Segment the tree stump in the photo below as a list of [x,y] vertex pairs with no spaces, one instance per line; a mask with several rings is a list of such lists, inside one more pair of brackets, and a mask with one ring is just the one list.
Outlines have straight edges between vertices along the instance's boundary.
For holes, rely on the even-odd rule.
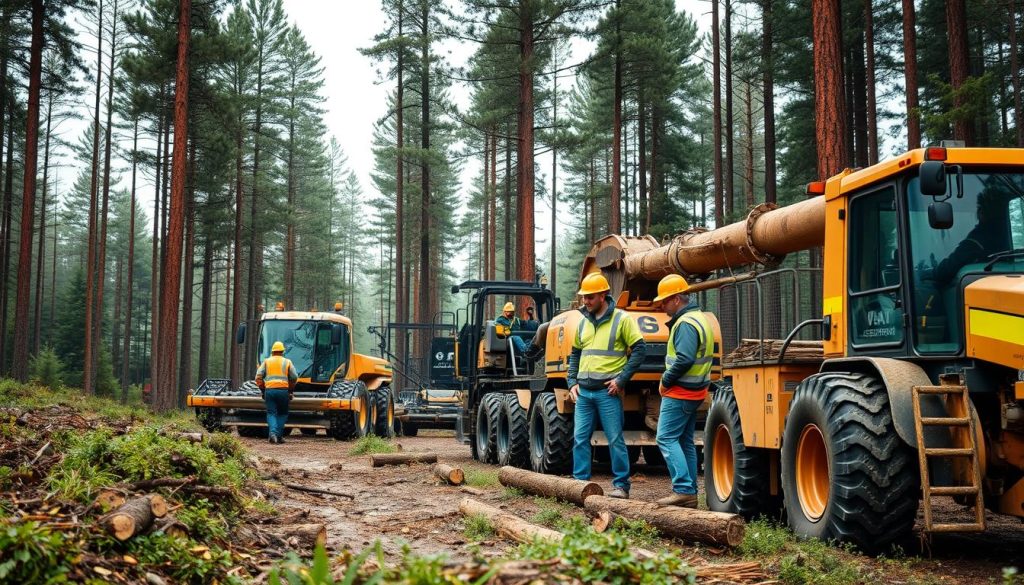
[[188,528],[174,516],[169,514],[153,522],[150,533],[159,531],[169,536],[184,538],[188,537]]
[[371,455],[371,463],[372,467],[380,467],[390,465],[399,465],[415,463],[436,463],[438,458],[435,453],[393,453],[389,454],[379,454]]
[[433,468],[434,475],[451,485],[461,485],[464,480],[464,473],[460,468],[449,465],[448,464],[438,463]]
[[641,519],[658,529],[662,535],[678,538],[689,541],[734,547],[741,543],[745,529],[745,524],[739,515],[669,506],[662,506],[649,502],[616,499],[603,496],[593,496],[586,499],[584,506],[587,511],[596,514],[606,511],[631,519]]
[[499,480],[502,485],[519,488],[531,494],[552,497],[580,505],[589,497],[596,495],[603,496],[603,490],[598,483],[536,473],[532,471],[507,466],[503,466],[499,472]]

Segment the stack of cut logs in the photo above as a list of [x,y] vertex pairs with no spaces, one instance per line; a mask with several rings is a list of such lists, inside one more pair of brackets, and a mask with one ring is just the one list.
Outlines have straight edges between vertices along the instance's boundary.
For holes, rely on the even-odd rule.
[[[781,353],[784,340],[772,339],[767,339],[763,341],[755,339],[743,339],[735,349],[721,360],[725,365],[756,361],[763,359],[777,361]],[[818,341],[804,341],[796,340],[791,342],[786,349],[785,362],[818,361],[824,358],[822,342]]]

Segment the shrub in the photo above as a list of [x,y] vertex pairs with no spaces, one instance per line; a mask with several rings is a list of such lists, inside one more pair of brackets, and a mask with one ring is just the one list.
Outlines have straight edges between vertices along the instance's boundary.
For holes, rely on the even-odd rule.
[[469,541],[481,541],[491,537],[495,534],[494,526],[490,520],[485,515],[473,515],[465,518],[464,523],[464,534]]
[[63,365],[59,357],[51,347],[47,346],[42,349],[34,356],[30,359],[29,366],[30,375],[33,382],[41,385],[53,390],[59,389],[62,385],[63,381]]
[[360,438],[355,442],[349,453],[352,455],[374,454],[381,453],[392,453],[397,450],[392,443],[387,439],[370,434]]

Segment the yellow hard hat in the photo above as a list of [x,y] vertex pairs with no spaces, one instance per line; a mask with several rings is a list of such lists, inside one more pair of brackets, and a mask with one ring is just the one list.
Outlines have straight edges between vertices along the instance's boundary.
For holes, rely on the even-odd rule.
[[512,302],[506,302],[502,310],[505,312],[513,311],[516,309],[515,308]]
[[582,280],[580,290],[576,293],[581,296],[610,291],[610,286],[606,278],[599,272],[593,272],[585,276]]
[[272,347],[272,353],[285,353],[285,348],[284,344],[280,341],[276,341]]
[[660,302],[674,295],[686,293],[689,289],[689,285],[685,279],[680,275],[676,274],[671,274],[666,276],[659,282],[658,289],[658,295],[653,302]]

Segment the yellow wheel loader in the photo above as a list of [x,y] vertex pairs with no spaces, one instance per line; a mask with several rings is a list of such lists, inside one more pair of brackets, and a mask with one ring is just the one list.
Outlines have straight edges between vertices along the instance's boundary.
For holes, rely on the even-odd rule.
[[[257,330],[250,343],[246,344],[249,323],[241,323],[235,337],[237,342],[248,346],[258,364],[268,357],[273,343],[280,340],[286,346],[285,357],[292,361],[299,375],[293,398],[290,402],[287,429],[297,428],[306,434],[313,434],[319,429],[325,429],[328,435],[340,441],[373,433],[385,437],[394,435],[394,398],[391,392],[392,371],[387,361],[353,352],[352,321],[340,312],[279,311],[265,312],[254,324]],[[205,428],[212,431],[235,426],[241,436],[267,437],[265,404],[253,378],[234,388],[230,379],[207,379],[187,397],[187,405],[193,408]]]

